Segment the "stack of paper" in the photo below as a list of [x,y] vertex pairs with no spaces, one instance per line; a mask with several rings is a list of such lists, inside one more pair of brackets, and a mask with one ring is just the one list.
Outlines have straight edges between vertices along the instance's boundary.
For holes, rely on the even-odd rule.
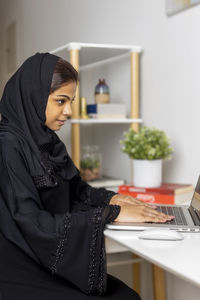
[[106,118],[126,118],[126,105],[122,103],[111,103],[107,104],[97,104],[87,105],[87,109],[89,117],[96,118],[101,118],[99,119]]

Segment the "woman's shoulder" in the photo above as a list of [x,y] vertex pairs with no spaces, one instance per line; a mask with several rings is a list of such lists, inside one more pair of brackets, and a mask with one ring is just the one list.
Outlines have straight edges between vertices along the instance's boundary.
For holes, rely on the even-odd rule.
[[23,141],[20,140],[17,136],[10,132],[2,131],[0,131],[0,160],[6,162],[6,164],[10,165],[11,166],[18,166],[21,164],[25,165],[26,167],[27,169],[28,167],[27,160],[25,155],[24,152]]
[[1,149],[4,149],[9,150],[13,149],[17,150],[16,149],[20,150],[20,148],[22,148],[18,139],[13,133],[5,131],[0,131],[0,145]]
[[0,138],[6,140],[10,140],[15,141],[16,140],[17,142],[17,137],[12,133],[8,131],[0,131]]

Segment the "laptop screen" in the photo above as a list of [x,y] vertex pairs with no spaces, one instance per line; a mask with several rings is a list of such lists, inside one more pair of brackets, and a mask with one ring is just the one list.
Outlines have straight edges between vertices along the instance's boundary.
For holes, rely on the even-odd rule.
[[197,210],[200,210],[200,175],[196,186],[195,189],[192,200],[191,205],[191,206]]

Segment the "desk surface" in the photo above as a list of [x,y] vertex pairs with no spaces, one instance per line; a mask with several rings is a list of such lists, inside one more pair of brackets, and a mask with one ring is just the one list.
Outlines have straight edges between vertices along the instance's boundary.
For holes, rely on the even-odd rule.
[[126,247],[131,251],[150,262],[151,262],[169,272],[179,277],[191,282],[196,285],[200,286],[200,233],[183,233],[184,239],[180,241],[167,241],[145,240],[137,239],[140,232],[128,231],[110,230],[106,229],[104,232],[105,236],[117,242]]

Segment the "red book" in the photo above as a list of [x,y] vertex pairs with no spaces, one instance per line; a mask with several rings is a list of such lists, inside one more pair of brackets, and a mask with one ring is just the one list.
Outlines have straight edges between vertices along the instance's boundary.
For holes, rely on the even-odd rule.
[[160,187],[152,188],[134,187],[136,186],[126,184],[122,185],[119,186],[118,190],[119,194],[121,192],[125,192],[144,193],[156,193],[161,194],[176,195],[192,191],[193,190],[193,186],[190,184],[185,184],[167,183],[163,183]]
[[190,201],[192,196],[193,190],[193,186],[190,184],[180,184],[164,183],[160,186],[162,187],[152,188],[142,188],[136,187],[132,185],[123,185],[119,186],[118,191],[119,194],[123,194],[130,195],[133,197],[145,202],[151,203],[168,204],[188,204]]
[[148,203],[152,203],[169,204],[175,204],[175,199],[174,195],[160,194],[139,193],[135,192],[137,193],[123,192],[118,192],[121,194],[127,194],[133,197],[133,198],[137,198],[137,199]]

